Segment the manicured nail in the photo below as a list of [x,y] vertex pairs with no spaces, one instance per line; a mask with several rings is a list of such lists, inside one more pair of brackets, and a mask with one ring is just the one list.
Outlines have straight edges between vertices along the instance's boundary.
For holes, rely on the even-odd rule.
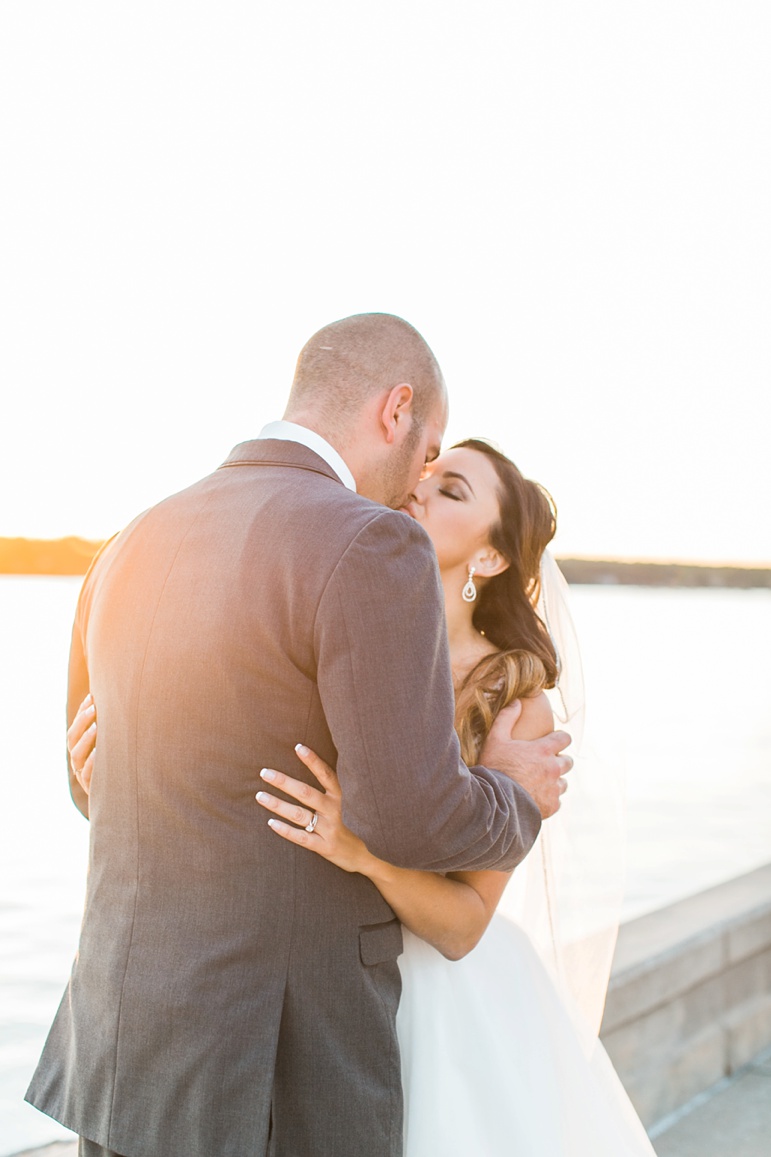
[[302,756],[307,756],[310,749],[306,745],[298,743],[295,747],[295,751]]
[[96,722],[93,722],[87,730],[87,734],[96,731]]
[[260,773],[260,775],[264,780],[272,781],[276,779],[276,772],[272,770],[267,768],[263,768]]
[[265,792],[261,791],[256,794],[256,799],[261,802],[267,801],[271,797]]
[[279,829],[283,827],[282,822],[276,819],[272,818],[268,820],[268,825],[275,829]]

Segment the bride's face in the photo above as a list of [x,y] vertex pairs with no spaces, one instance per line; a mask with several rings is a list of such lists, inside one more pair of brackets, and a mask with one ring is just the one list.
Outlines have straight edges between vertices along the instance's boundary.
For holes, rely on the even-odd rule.
[[489,545],[489,533],[500,517],[498,476],[489,456],[469,448],[455,448],[444,452],[427,466],[405,510],[422,525],[433,542],[441,570],[445,571],[473,565],[474,556]]

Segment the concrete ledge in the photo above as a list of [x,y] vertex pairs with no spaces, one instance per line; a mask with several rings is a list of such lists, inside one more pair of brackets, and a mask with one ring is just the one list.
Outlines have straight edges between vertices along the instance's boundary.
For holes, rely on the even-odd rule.
[[650,1126],[717,1081],[740,1068],[771,1044],[771,864],[627,924],[621,927],[601,1035],[607,1050],[645,1125]]

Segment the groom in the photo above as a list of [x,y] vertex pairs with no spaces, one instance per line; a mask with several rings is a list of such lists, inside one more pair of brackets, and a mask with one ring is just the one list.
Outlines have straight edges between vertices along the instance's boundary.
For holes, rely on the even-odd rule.
[[285,421],[237,447],[218,471],[140,516],[103,550],[84,582],[76,617],[70,664],[69,718],[89,688],[100,710],[97,761],[90,797],[73,778],[72,797],[91,822],[88,892],[77,961],[27,1098],[80,1135],[83,1157],[396,1157],[401,1151],[401,1090],[395,1019],[399,995],[400,925],[372,883],[274,837],[254,799],[263,765],[311,779],[292,752],[303,741],[338,769],[349,824],[382,859],[418,869],[512,868],[528,853],[544,816],[555,810],[569,758],[558,754],[569,740],[561,733],[531,744],[511,742],[500,727],[489,748],[501,773],[462,764],[453,725],[453,696],[437,566],[430,542],[416,522],[398,512],[427,461],[438,454],[448,411],[444,383],[435,358],[419,334],[401,318],[373,313],[333,323],[312,337],[300,354]]

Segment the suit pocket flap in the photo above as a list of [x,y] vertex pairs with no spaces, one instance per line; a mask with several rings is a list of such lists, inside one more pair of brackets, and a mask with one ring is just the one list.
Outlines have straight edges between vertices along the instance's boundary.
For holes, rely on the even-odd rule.
[[360,954],[363,964],[370,965],[395,960],[403,951],[402,927],[399,921],[395,919],[384,923],[360,927],[359,939],[360,943]]

